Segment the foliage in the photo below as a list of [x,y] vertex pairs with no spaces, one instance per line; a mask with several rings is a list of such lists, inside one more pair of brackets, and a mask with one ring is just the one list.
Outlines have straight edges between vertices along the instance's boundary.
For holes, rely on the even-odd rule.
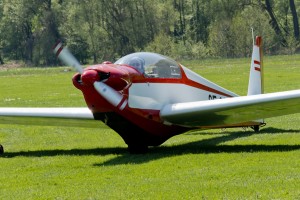
[[[293,54],[299,50],[299,26],[297,13],[300,2],[292,0],[288,1],[284,0],[273,1],[269,0],[212,0],[208,1],[204,0],[145,0],[137,1],[115,0],[71,0],[67,1],[59,0],[1,0],[0,5],[0,64],[7,60],[21,60],[30,65],[57,65],[58,63],[51,51],[51,47],[58,40],[62,40],[82,63],[98,63],[104,60],[114,60],[119,57],[135,51],[156,51],[180,59],[197,59],[207,57],[244,57],[250,54],[251,26],[255,33],[263,36],[265,52],[269,54],[276,54],[280,53]],[[161,41],[164,37],[167,41]]]
[[148,51],[159,53],[165,55],[171,55],[173,51],[175,44],[170,36],[166,34],[163,32],[160,33],[162,34],[157,35],[153,41],[154,42],[149,43],[148,46],[145,47],[145,50]]
[[210,30],[210,34],[209,43],[211,48],[214,55],[222,57],[246,57],[251,55],[252,49],[252,39],[253,41],[251,30],[252,28],[255,35],[262,35],[264,42],[263,46],[264,50],[267,54],[271,54],[270,49],[277,45],[272,43],[276,40],[276,36],[272,28],[270,26],[266,14],[259,9],[252,7],[246,7],[243,11],[237,14],[232,20],[224,19],[216,22],[211,25]]

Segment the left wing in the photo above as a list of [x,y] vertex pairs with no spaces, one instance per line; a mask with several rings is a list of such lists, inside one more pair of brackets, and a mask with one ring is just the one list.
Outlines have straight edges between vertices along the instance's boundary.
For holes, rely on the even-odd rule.
[[99,127],[99,121],[95,120],[91,111],[87,108],[70,107],[68,108],[6,108],[0,108],[0,124],[13,124],[32,125],[55,126],[81,127]]
[[237,97],[222,99],[202,101],[171,104],[164,106],[160,113],[161,118],[168,123],[191,127],[219,126],[226,125],[237,124],[254,120],[296,113],[300,113],[300,90],[294,90],[290,91],[256,95]]

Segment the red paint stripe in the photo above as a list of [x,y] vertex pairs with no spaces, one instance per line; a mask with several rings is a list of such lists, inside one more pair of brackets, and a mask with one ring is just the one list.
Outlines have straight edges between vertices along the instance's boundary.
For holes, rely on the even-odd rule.
[[254,64],[260,65],[260,61],[254,60]]
[[171,83],[178,84],[183,84],[200,89],[206,91],[221,95],[228,97],[233,97],[230,95],[225,93],[207,86],[197,82],[191,80],[187,78],[184,71],[181,68],[182,78],[150,78],[144,79],[144,78],[132,80],[132,83],[145,83],[145,79],[147,83],[164,83],[173,84]]
[[123,104],[127,99],[123,97],[123,98],[119,104],[118,103],[117,107],[119,110]]
[[56,55],[57,58],[63,49],[63,46],[62,46],[57,50]]
[[191,80],[192,84],[187,84],[187,85],[201,89],[206,91],[215,93],[221,95],[229,97],[233,97],[232,96],[217,90],[209,87],[205,85],[192,81]]
[[257,71],[261,71],[262,70],[258,67],[253,68]]
[[[221,95],[228,97],[232,97],[232,96],[225,93],[212,88],[202,84],[196,82],[188,79],[186,78],[184,82],[183,83],[182,79],[175,79],[163,78],[165,79],[157,78],[147,78],[147,82],[150,83],[164,83],[173,84],[171,83],[178,84],[183,84],[200,89],[205,91],[210,92]],[[141,79],[142,80],[135,80],[131,82],[135,83],[145,83],[145,80]]]
[[261,36],[257,36],[256,39],[256,44],[259,48],[260,47],[262,43],[262,39]]
[[52,48],[54,50],[61,42],[59,39]]
[[187,77],[183,69],[181,67],[182,78],[185,84],[187,85],[201,89],[205,91],[211,92],[221,95],[228,97],[233,97],[230,95],[225,93],[209,87],[200,83],[193,81],[187,78]]

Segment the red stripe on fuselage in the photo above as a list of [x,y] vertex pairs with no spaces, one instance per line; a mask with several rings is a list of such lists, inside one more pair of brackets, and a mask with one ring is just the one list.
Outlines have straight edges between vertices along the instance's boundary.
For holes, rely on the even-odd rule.
[[[146,83],[164,83],[173,84],[183,84],[200,89],[206,91],[221,95],[228,97],[233,97],[230,95],[225,93],[207,86],[197,82],[191,80],[186,77],[185,74],[182,74],[183,77],[181,78],[147,78]],[[145,79],[141,79],[139,80],[134,80],[133,83],[145,83]]]
[[194,81],[189,79],[186,75],[183,69],[181,67],[181,69],[183,84],[185,84],[199,89],[210,92],[221,95],[228,97],[233,97],[230,95],[225,93],[218,90],[212,88],[206,85]]
[[205,91],[210,92],[228,97],[232,97],[232,96],[228,94],[200,83],[189,79],[186,75],[183,69],[181,67],[181,73],[182,77],[180,78],[151,78],[147,77],[146,79],[143,75],[138,76],[134,76],[132,79],[132,83],[160,83],[165,84],[163,83],[172,84],[182,84],[197,88]]
[[253,68],[257,71],[261,71],[262,70],[258,67]]
[[232,96],[217,90],[209,87],[205,85],[189,80],[188,84],[187,82],[186,84],[193,87],[199,88],[199,89],[214,93],[228,97],[232,97]]

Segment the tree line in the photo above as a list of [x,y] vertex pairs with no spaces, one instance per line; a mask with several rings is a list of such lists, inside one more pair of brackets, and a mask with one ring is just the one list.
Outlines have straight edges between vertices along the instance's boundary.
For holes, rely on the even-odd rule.
[[0,0],[0,64],[13,60],[18,60],[32,66],[50,66],[59,64],[52,52],[52,47],[57,40],[62,40],[82,63],[97,63],[107,59],[113,61],[122,56],[137,51],[151,51],[163,54],[178,59],[198,59],[210,57],[225,57],[229,58],[250,56],[252,48],[252,40],[251,27],[256,35],[264,36],[264,51],[268,54],[288,54],[295,53],[299,47],[300,36],[299,32],[298,11],[299,0],[154,0]]

